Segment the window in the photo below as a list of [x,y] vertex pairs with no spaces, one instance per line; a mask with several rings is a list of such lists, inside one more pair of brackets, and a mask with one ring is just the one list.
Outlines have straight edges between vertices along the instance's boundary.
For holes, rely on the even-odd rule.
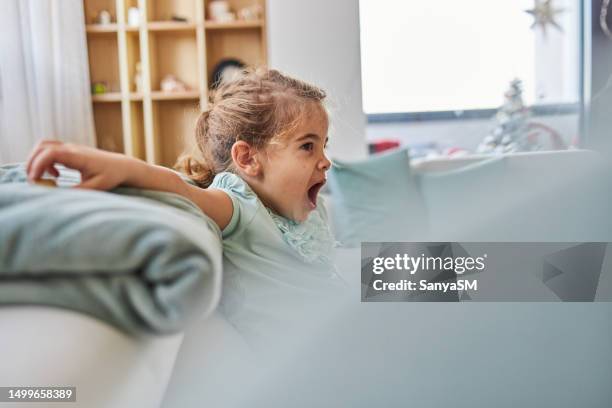
[[580,0],[552,0],[553,8],[564,10],[555,17],[563,31],[549,25],[544,36],[541,27],[531,28],[534,18],[524,11],[534,7],[534,0],[439,0],[435,2],[428,0],[360,0],[363,106],[366,113],[458,111],[496,108],[502,104],[504,93],[513,79],[518,78],[523,82],[523,97],[526,104],[554,105],[575,103],[579,100],[580,79]]

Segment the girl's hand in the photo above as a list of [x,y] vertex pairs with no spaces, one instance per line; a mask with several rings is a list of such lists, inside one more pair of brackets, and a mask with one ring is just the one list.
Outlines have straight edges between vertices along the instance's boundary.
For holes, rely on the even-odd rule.
[[170,169],[161,166],[151,165],[141,160],[116,153],[104,151],[89,147],[65,143],[55,140],[42,140],[32,151],[27,162],[27,172],[29,181],[37,181],[46,171],[58,178],[59,172],[53,165],[61,164],[67,167],[81,172],[82,182],[75,187],[91,189],[108,190],[120,184],[133,187],[158,191],[164,191],[178,194],[192,201],[222,229],[226,227],[230,221],[233,214],[233,207],[232,200],[226,192],[218,189],[203,189],[185,182],[180,175]]
[[27,174],[30,181],[38,181],[46,171],[56,177],[60,175],[54,164],[61,164],[69,168],[77,170],[81,173],[82,182],[74,187],[81,188],[103,190],[112,189],[125,181],[129,172],[130,159],[126,156],[89,147],[65,143],[60,141],[47,139],[39,142],[29,155],[27,162]]

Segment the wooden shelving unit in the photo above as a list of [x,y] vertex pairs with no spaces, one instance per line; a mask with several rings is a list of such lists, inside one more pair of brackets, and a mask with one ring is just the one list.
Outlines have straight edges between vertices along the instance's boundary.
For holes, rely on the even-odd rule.
[[[224,58],[236,58],[250,65],[265,66],[267,62],[265,0],[228,0],[233,11],[256,4],[262,7],[263,19],[250,21],[214,22],[207,18],[209,0],[83,0],[84,4],[91,82],[105,82],[109,92],[92,96],[92,101],[98,146],[102,149],[125,153],[145,160],[150,163],[172,166],[187,144],[192,141],[195,123],[201,108],[206,106],[213,69]],[[161,92],[160,80],[169,74],[174,75],[188,85],[189,90],[180,92]],[[138,7],[140,14],[140,25],[131,27],[127,23],[129,7]],[[95,18],[102,9],[110,11],[112,23],[107,25],[95,24]],[[137,92],[134,79],[139,61],[144,85],[141,93]],[[173,15],[187,18],[186,22],[172,21]]]

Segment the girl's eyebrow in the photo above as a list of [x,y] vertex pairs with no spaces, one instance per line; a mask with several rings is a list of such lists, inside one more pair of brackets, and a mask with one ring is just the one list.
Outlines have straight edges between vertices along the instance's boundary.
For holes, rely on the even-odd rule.
[[310,133],[309,133],[302,136],[295,140],[300,141],[308,139],[320,139],[320,136],[316,134]]
[[[308,139],[319,139],[320,141],[321,137],[319,135],[312,133],[308,133],[295,140],[298,141],[302,141]],[[328,143],[329,139],[329,137],[326,137],[325,142],[326,143]]]

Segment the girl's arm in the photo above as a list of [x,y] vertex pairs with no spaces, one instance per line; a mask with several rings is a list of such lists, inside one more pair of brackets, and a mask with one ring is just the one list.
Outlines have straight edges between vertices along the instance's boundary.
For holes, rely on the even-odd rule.
[[54,164],[61,164],[67,167],[80,171],[83,181],[75,187],[80,188],[103,190],[109,190],[121,184],[129,186],[175,193],[183,196],[194,202],[222,229],[229,223],[233,210],[231,199],[224,191],[213,189],[203,189],[185,182],[178,174],[171,170],[160,166],[150,165],[140,160],[123,155],[84,146],[69,144],[54,140],[42,140],[31,152],[27,162],[27,172],[29,180],[36,181],[47,171],[55,177],[59,176],[59,172],[55,169]]

